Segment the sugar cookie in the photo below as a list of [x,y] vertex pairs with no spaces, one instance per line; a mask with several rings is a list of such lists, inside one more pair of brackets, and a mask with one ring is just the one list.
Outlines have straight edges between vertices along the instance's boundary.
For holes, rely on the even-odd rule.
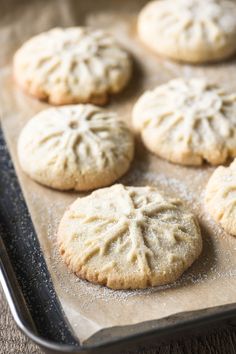
[[235,236],[236,236],[236,160],[228,167],[221,166],[216,169],[210,178],[207,185],[205,193],[205,205],[207,210],[214,220],[222,226],[225,230],[227,232]]
[[141,134],[142,139],[147,148],[154,153],[172,162],[187,165],[199,165],[206,161],[214,165],[220,164],[224,162],[229,158],[236,156],[236,94],[226,93],[224,89],[215,84],[211,84],[202,79],[192,79],[188,80],[180,79],[175,79],[154,89],[143,94],[134,107],[133,112],[133,125]]
[[85,197],[77,199],[65,213],[59,226],[58,237],[60,252],[69,269],[80,277],[92,282],[102,284],[114,289],[143,288],[164,284],[175,281],[194,261],[200,254],[202,247],[202,241],[199,226],[194,216],[184,208],[179,200],[167,198],[160,194],[157,188],[147,187],[126,187],[119,184],[108,188],[100,189]]
[[138,32],[140,37],[143,42],[157,53],[175,60],[184,61],[192,63],[199,63],[222,60],[230,56],[236,52],[236,6],[235,2],[226,0],[159,0],[148,3],[140,13],[138,21]]
[[128,169],[133,157],[134,147],[133,136],[124,122],[119,120],[116,114],[112,113],[89,104],[85,105],[70,105],[58,108],[50,108],[39,113],[28,122],[21,132],[18,143],[18,154],[20,163],[23,170],[33,179],[40,183],[53,188],[65,190],[73,189],[82,191],[109,185],[123,175]]
[[120,47],[116,41],[112,36],[101,30],[94,30],[84,27],[73,27],[71,28],[56,28],[38,35],[27,41],[16,53],[14,57],[14,76],[17,83],[28,93],[40,99],[46,100],[50,103],[58,105],[76,103],[87,103],[102,104],[106,103],[109,94],[120,92],[128,81],[131,73],[131,61],[126,51]]

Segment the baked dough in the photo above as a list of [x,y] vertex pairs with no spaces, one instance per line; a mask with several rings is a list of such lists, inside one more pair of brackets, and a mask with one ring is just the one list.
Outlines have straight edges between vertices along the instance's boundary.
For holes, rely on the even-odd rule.
[[81,191],[88,190],[109,185],[123,175],[128,169],[134,153],[134,145],[133,136],[124,122],[118,119],[117,114],[104,110],[92,105],[84,105],[70,105],[58,108],[50,108],[39,113],[30,120],[23,129],[20,135],[18,143],[18,154],[20,163],[23,170],[33,179],[40,183],[53,188],[64,190],[74,189]]
[[213,165],[221,164],[229,158],[236,156],[236,93],[226,93],[225,90],[218,85],[209,83],[203,79],[175,79],[154,89],[143,94],[134,107],[133,112],[133,124],[136,130],[141,133],[142,140],[148,149],[159,156],[175,163],[187,165],[201,165],[205,160]]
[[144,43],[157,53],[175,60],[183,61],[193,63],[202,63],[212,61],[216,61],[224,59],[236,52],[236,5],[234,1],[224,0],[159,0],[148,3],[140,13],[138,21],[138,32],[141,39]]
[[27,41],[16,53],[14,57],[14,76],[17,83],[28,93],[40,99],[46,100],[50,103],[58,105],[77,103],[86,103],[103,104],[107,102],[109,94],[117,93],[122,90],[130,78],[131,70],[131,61],[126,51],[120,47],[114,38],[107,33],[101,30],[95,30],[85,27],[74,27],[70,28],[56,28],[38,35]]
[[126,187],[119,184],[108,188],[100,189],[87,196],[76,200],[65,213],[59,225],[58,238],[60,252],[69,269],[80,277],[92,282],[102,284],[114,289],[129,289],[144,288],[174,282],[194,261],[200,254],[202,247],[202,243],[199,226],[194,216],[184,208],[180,200],[167,198],[160,194],[157,188],[147,187]]
[[221,166],[216,169],[210,178],[207,185],[205,193],[205,203],[206,209],[215,221],[221,225],[225,231],[232,235],[236,236],[236,160],[228,167]]

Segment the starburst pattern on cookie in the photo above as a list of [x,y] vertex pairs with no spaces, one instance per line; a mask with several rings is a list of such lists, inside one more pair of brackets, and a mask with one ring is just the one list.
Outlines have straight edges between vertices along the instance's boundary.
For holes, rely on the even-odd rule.
[[200,251],[201,245],[199,228],[192,214],[185,211],[179,200],[167,199],[160,194],[155,188],[147,187],[125,187],[120,184],[115,186],[97,191],[88,197],[79,199],[75,202],[65,214],[61,222],[58,233],[61,254],[71,270],[80,276],[92,281],[101,283],[116,288],[145,287],[149,285],[156,285],[168,282],[177,277],[191,264]]
[[77,103],[78,102],[84,103],[89,102],[97,104],[102,104],[106,102],[109,93],[115,93],[121,90],[125,85],[130,77],[131,67],[130,59],[126,51],[121,48],[112,36],[101,30],[94,30],[84,27],[74,27],[65,29],[57,28],[34,37],[25,43],[16,53],[14,59],[14,74],[17,82],[29,93],[39,98],[45,99],[52,103],[59,104]]
[[138,24],[139,35],[144,42],[159,53],[174,59],[193,62],[201,62],[221,59],[231,55],[236,49],[234,38],[236,34],[236,6],[232,1],[224,0],[211,0],[207,1],[203,0],[158,0],[147,4],[140,14]]
[[160,86],[155,89],[143,94],[134,107],[133,114],[133,123],[135,128],[140,132],[146,146],[154,153],[173,162],[190,165],[199,165],[205,160],[212,164],[219,164],[224,162],[227,158],[236,156],[236,94],[229,94],[218,85],[208,83],[202,79],[193,79],[189,80],[175,79],[166,84]]
[[120,121],[115,113],[108,112],[92,105],[73,105],[57,108],[52,108],[39,113],[25,127],[20,136],[18,147],[19,156],[22,167],[31,177],[44,184],[61,189],[73,189],[84,190],[106,185],[110,183],[122,175],[128,168],[133,156],[133,139],[131,134],[124,122]]

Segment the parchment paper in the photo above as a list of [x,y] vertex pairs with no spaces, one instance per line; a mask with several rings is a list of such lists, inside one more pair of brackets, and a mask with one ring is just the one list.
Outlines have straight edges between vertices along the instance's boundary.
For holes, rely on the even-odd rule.
[[114,291],[79,280],[75,275],[70,274],[58,255],[56,243],[56,231],[58,222],[66,208],[79,194],[68,192],[64,193],[51,190],[34,182],[21,172],[17,161],[16,144],[19,133],[24,124],[37,112],[47,107],[47,105],[27,96],[15,86],[12,78],[11,63],[13,53],[25,40],[35,34],[53,27],[88,24],[94,27],[102,27],[113,33],[117,38],[132,54],[134,63],[134,70],[131,82],[125,91],[111,100],[108,109],[117,110],[122,118],[129,122],[133,103],[143,91],[176,77],[206,76],[224,85],[228,88],[236,90],[236,60],[231,60],[226,63],[201,67],[191,67],[187,65],[181,65],[159,58],[146,49],[139,41],[136,34],[136,15],[146,1],[129,0],[97,1],[88,0],[84,1],[26,1],[8,0],[1,3],[0,26],[0,46],[1,118],[4,131],[10,151],[47,263],[57,293],[70,324],[82,342],[97,331],[106,327],[128,325],[161,318],[176,313],[211,307],[235,302],[236,268],[236,238],[225,234],[210,218],[204,210],[202,203],[202,195],[207,181],[214,168],[207,166],[200,168],[188,168],[171,164],[148,153],[141,143],[137,141],[136,157],[130,171],[120,181],[128,185],[155,185],[165,192],[184,199],[191,210],[198,215],[201,226],[204,243],[204,248],[201,256],[179,281],[172,285],[140,291]]

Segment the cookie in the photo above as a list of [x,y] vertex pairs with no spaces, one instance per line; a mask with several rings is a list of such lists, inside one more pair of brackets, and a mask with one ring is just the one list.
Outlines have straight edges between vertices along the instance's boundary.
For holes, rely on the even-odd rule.
[[225,90],[216,84],[212,84],[202,79],[192,79],[188,80],[180,79],[175,79],[154,89],[143,94],[134,107],[133,112],[133,124],[136,130],[141,133],[142,140],[148,149],[157,155],[172,162],[187,165],[201,165],[205,160],[213,165],[221,164],[229,158],[236,156],[236,94],[225,93]]
[[138,21],[138,31],[140,39],[150,48],[156,53],[175,60],[193,63],[201,63],[221,60],[229,57],[236,52],[236,3],[232,1],[226,0],[159,0],[148,3],[140,13]]
[[94,30],[84,27],[74,27],[70,28],[56,28],[38,35],[27,41],[16,53],[14,57],[14,76],[17,83],[28,93],[40,99],[45,100],[52,104],[59,105],[77,103],[84,103],[105,104],[108,99],[108,95],[116,93],[122,90],[129,80],[131,72],[131,61],[126,51],[120,47],[120,46],[112,36],[101,30]]
[[147,187],[128,187],[118,184],[108,188],[100,189],[87,196],[76,200],[65,213],[60,223],[58,231],[58,240],[60,252],[69,269],[81,278],[115,289],[131,289],[144,288],[174,282],[195,260],[201,252],[202,244],[199,226],[194,216],[184,208],[180,200],[167,198],[160,194],[157,188]]
[[56,189],[67,190],[74,189],[80,191],[88,190],[109,185],[123,175],[128,169],[132,160],[134,151],[134,145],[133,136],[124,122],[118,119],[117,114],[104,110],[92,105],[84,105],[70,105],[58,108],[51,108],[40,112],[29,121],[23,129],[20,135],[18,143],[18,154],[21,167],[32,179],[42,184]]
[[205,207],[208,212],[216,222],[220,224],[225,231],[232,235],[236,236],[236,160],[228,167],[221,166],[216,169],[210,178],[206,187],[205,196]]

